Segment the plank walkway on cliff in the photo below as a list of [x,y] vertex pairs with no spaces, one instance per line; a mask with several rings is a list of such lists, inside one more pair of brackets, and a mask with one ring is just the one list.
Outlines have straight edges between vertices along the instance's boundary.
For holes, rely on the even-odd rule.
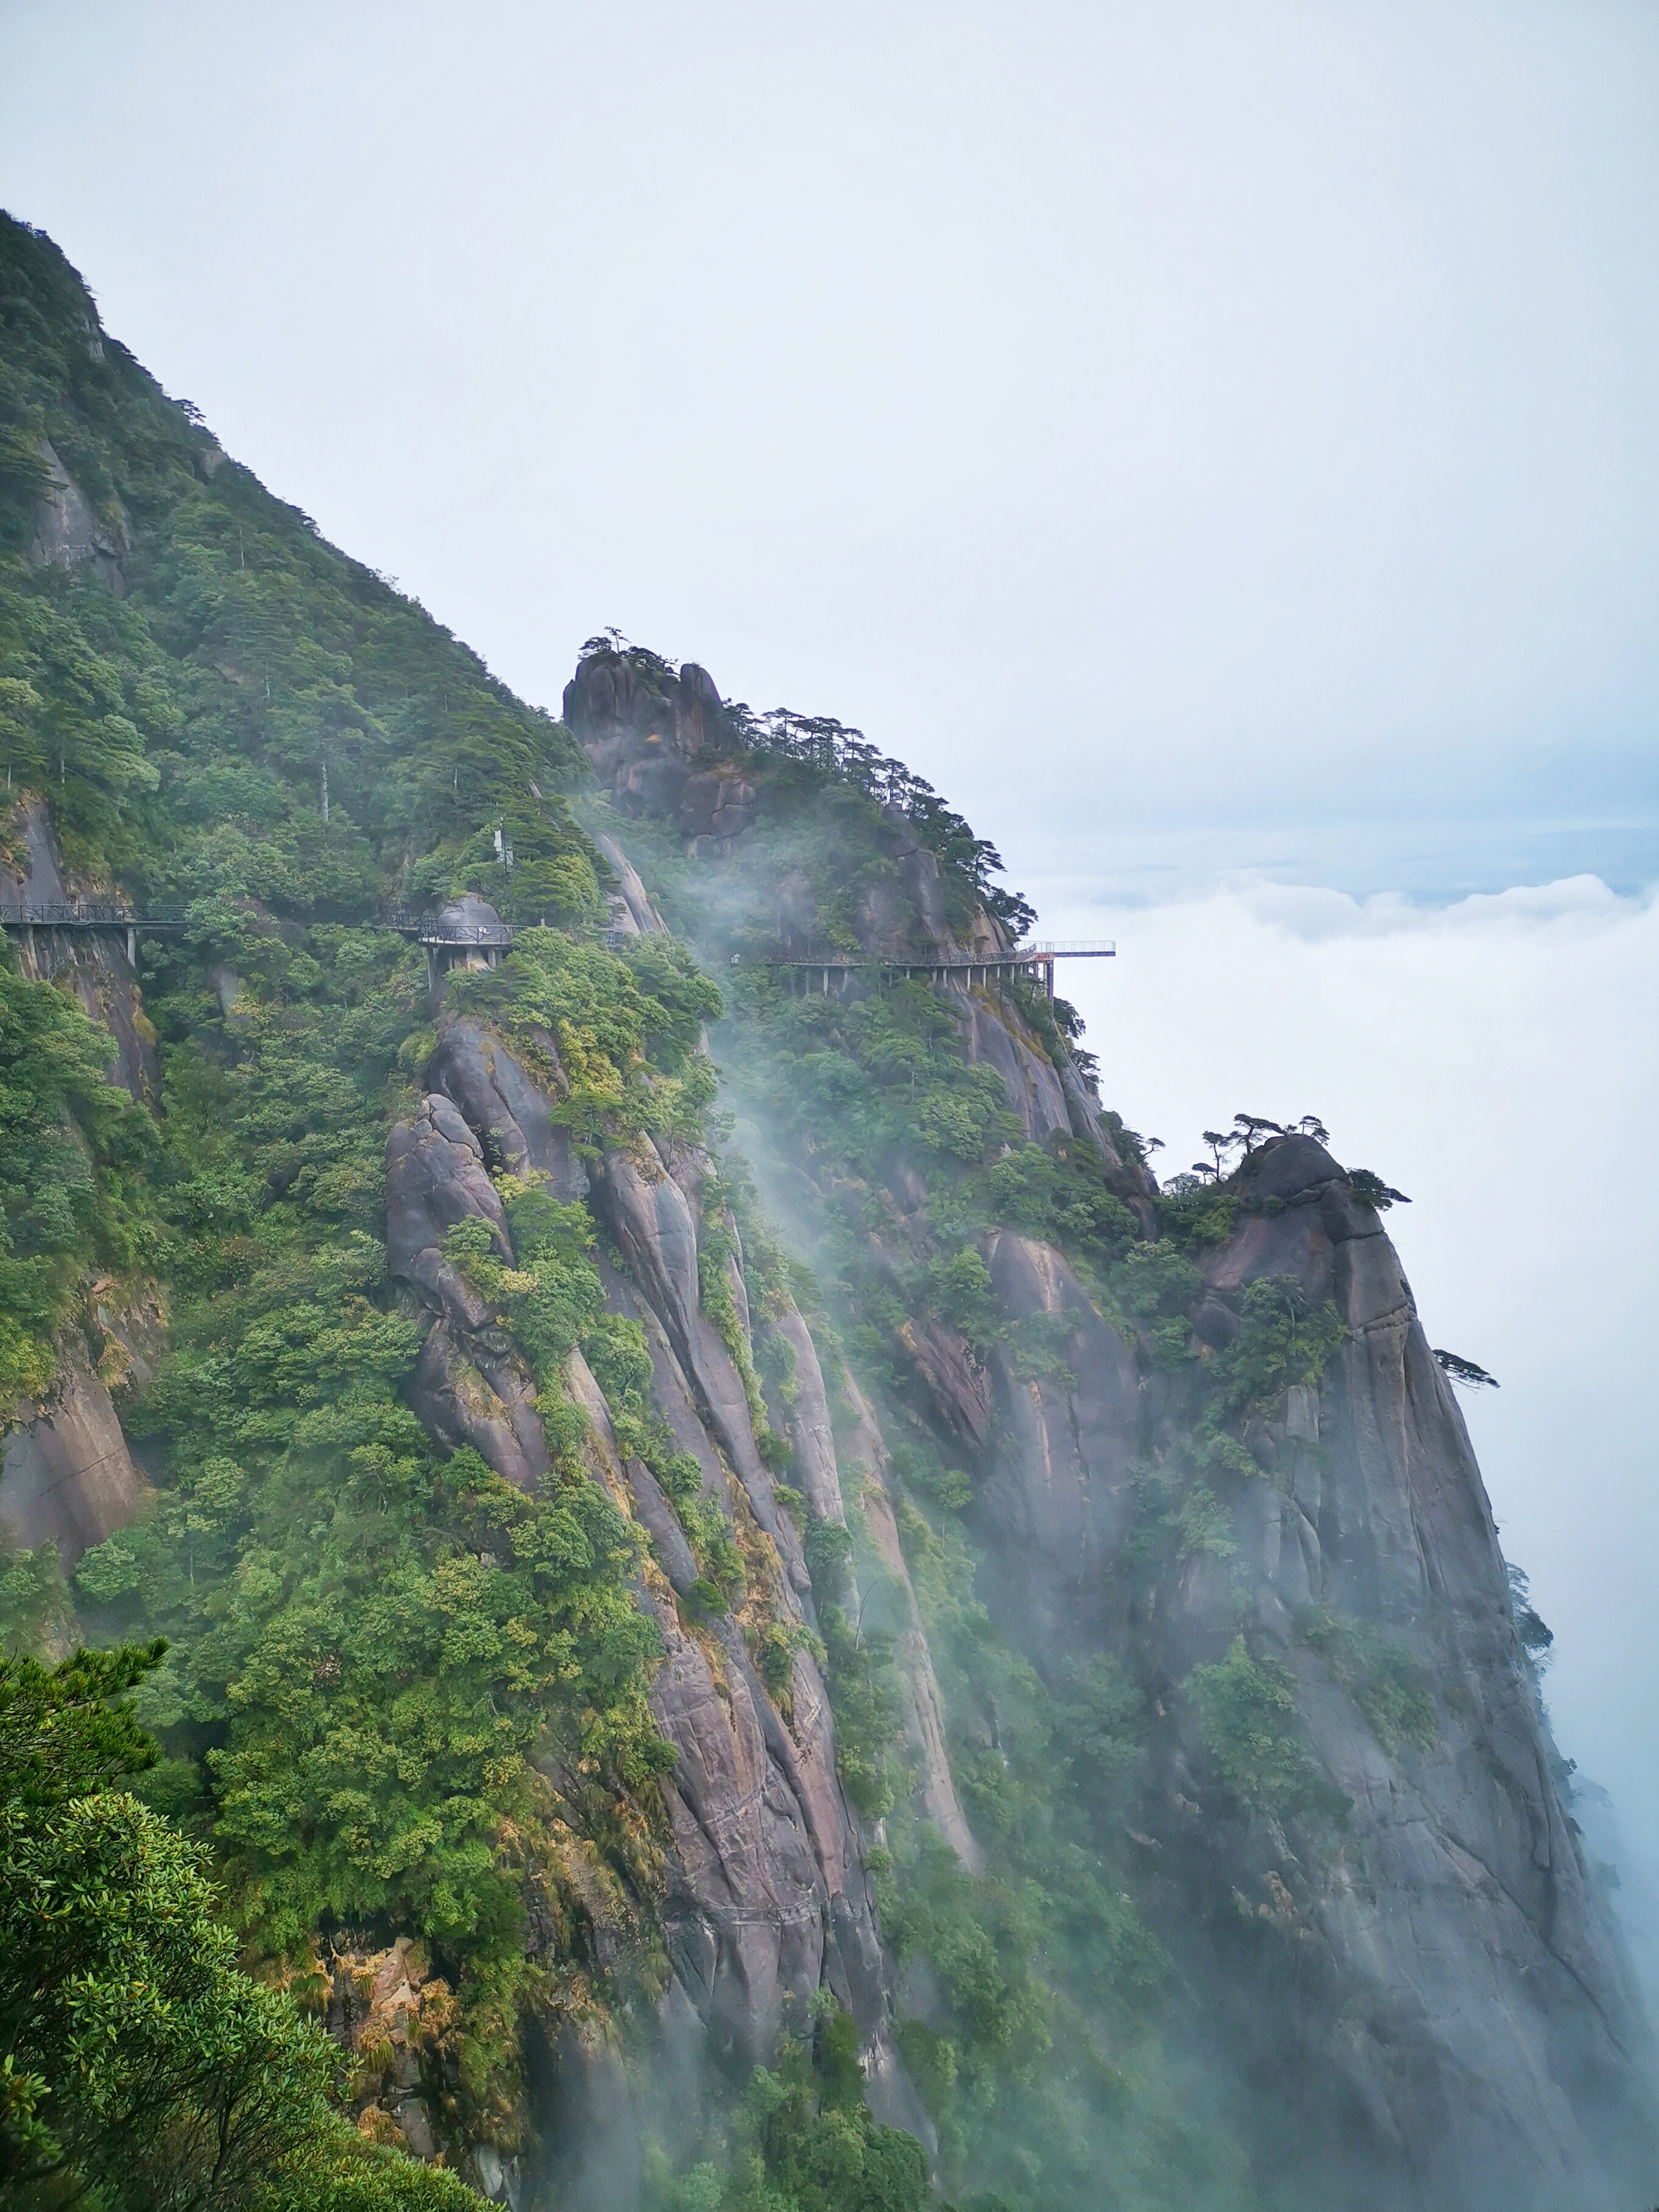
[[1016,946],[1000,953],[950,956],[934,959],[860,957],[824,954],[770,957],[761,963],[772,969],[800,973],[809,982],[817,977],[822,994],[829,995],[831,976],[843,990],[848,978],[855,973],[875,972],[888,979],[921,977],[961,981],[968,989],[1020,975],[1042,984],[1051,999],[1054,994],[1054,963],[1061,958],[1103,958],[1116,957],[1115,941],[1097,940],[1065,944],[1044,943]]
[[[855,957],[823,953],[767,958],[758,965],[818,981],[823,995],[829,995],[832,976],[842,991],[852,975],[873,972],[888,980],[922,977],[961,982],[967,989],[1021,975],[1042,985],[1051,999],[1054,994],[1054,963],[1060,959],[1115,957],[1115,941],[1025,944],[995,954],[951,955],[935,958]],[[38,903],[0,902],[0,928],[32,934],[38,929],[109,933],[124,936],[129,961],[135,965],[138,933],[175,933],[187,927],[188,909],[180,904],[128,909],[113,902],[81,900]],[[436,951],[472,949],[483,951],[492,965],[515,943],[515,926],[499,921],[465,920],[443,913],[397,910],[380,917],[312,916],[309,921],[337,921],[351,927],[385,929]],[[613,945],[622,933],[608,930],[606,942]]]
[[[34,929],[109,933],[125,936],[129,960],[136,963],[136,941],[138,933],[171,933],[183,930],[188,924],[188,908],[179,904],[127,909],[115,902],[81,901],[28,904],[0,901],[0,928],[32,934]],[[385,929],[431,948],[458,947],[481,949],[497,957],[514,945],[516,932],[510,923],[456,919],[440,913],[397,911],[384,916],[311,915],[306,922],[331,921],[354,927]]]

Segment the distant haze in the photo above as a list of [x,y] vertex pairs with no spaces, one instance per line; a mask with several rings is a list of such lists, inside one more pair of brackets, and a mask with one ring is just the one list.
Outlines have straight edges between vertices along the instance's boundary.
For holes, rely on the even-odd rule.
[[1176,0],[806,5],[740,0],[228,7],[164,0],[11,0],[0,14],[0,200],[59,237],[124,337],[265,477],[354,551],[396,574],[530,696],[554,703],[581,636],[603,623],[708,665],[750,698],[858,721],[994,827],[1019,860],[1086,866],[1102,830],[1115,879],[1152,894],[1220,866],[1434,895],[1591,870],[1625,887],[1659,872],[1659,12],[1644,0]]
[[1650,1380],[1659,1331],[1654,1168],[1659,855],[1659,7],[1596,0],[1160,0],[1155,4],[203,4],[12,0],[0,10],[0,202],[53,234],[98,293],[111,329],[330,538],[396,576],[528,696],[554,707],[582,638],[602,624],[708,665],[727,692],[858,722],[995,836],[1053,932],[1121,937],[1121,961],[1062,976],[1089,1015],[1108,1099],[1186,1158],[1200,1127],[1238,1111],[1324,1116],[1338,1153],[1412,1193],[1391,1217],[1432,1339],[1493,1369],[1504,1389],[1468,1408],[1505,1540],[1561,1638],[1551,1688],[1565,1746],[1612,1789],[1638,1877],[1659,1826],[1650,1594],[1659,1528]]

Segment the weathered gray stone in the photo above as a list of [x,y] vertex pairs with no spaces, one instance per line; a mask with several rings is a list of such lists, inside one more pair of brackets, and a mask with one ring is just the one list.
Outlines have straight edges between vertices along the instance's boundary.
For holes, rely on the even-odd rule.
[[48,478],[36,508],[35,533],[24,556],[32,567],[54,566],[67,572],[88,567],[113,597],[125,597],[127,585],[122,563],[131,550],[125,514],[117,501],[108,516],[98,514],[64,465],[50,442],[42,437],[37,448]]
[[447,1230],[471,1218],[481,1218],[490,1226],[499,1256],[510,1261],[512,1251],[501,1205],[484,1165],[481,1145],[449,1097],[434,1093],[425,1098],[414,1121],[397,1126],[388,1140],[386,1179],[387,1265],[393,1274],[409,1275],[421,1253],[441,1247]]
[[5,1436],[0,1486],[0,1527],[9,1547],[26,1550],[53,1543],[65,1571],[72,1568],[86,1550],[101,1542],[132,1519],[153,1493],[131,1457],[107,1389],[88,1364],[74,1334],[65,1334],[58,1346],[58,1374],[47,1397]]
[[975,994],[968,998],[965,1024],[968,1056],[972,1061],[993,1067],[1004,1081],[1012,1109],[1018,1115],[1028,1139],[1039,1144],[1053,1133],[1073,1133],[1065,1091],[1053,1065],[1025,1030],[1011,1007],[1005,1013],[992,1006],[988,997]]
[[[427,1079],[434,1091],[453,1102],[493,1164],[520,1176],[541,1176],[549,1194],[566,1204],[586,1195],[589,1180],[566,1129],[550,1118],[558,1093],[532,1079],[519,1055],[501,1038],[474,1018],[446,1013],[440,1018],[438,1046],[428,1064]],[[549,1072],[545,1082],[556,1083],[562,1078],[552,1038],[543,1036],[539,1053]]]

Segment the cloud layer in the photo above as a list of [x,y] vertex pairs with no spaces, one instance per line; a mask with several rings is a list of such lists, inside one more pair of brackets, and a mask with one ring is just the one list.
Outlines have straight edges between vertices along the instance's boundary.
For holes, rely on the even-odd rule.
[[1653,1593],[1659,1566],[1659,1440],[1652,1406],[1659,1333],[1659,1185],[1652,1156],[1659,1111],[1659,901],[1618,897],[1591,877],[1423,909],[1392,896],[1358,901],[1328,890],[1251,886],[1150,908],[1112,908],[1055,884],[1043,904],[1044,933],[1117,937],[1118,960],[1060,969],[1060,988],[1085,1011],[1106,1098],[1134,1126],[1165,1139],[1165,1173],[1200,1155],[1197,1133],[1243,1110],[1282,1120],[1316,1112],[1345,1164],[1371,1167],[1413,1200],[1389,1215],[1431,1341],[1480,1362],[1502,1386],[1465,1401],[1508,1557],[1530,1572],[1536,1604],[1559,1638],[1548,1694],[1564,1750],[1612,1794],[1632,1890],[1659,1889],[1659,1705],[1654,1698]]

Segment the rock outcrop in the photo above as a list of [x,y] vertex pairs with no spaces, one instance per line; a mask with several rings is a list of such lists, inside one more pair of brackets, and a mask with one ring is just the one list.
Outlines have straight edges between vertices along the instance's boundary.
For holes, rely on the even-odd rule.
[[[974,1477],[967,1519],[981,1557],[978,1588],[999,1627],[1055,1686],[1092,1654],[1124,1661],[1152,1691],[1152,1780],[1136,1820],[1145,1909],[1176,1960],[1191,2045],[1234,2090],[1231,2123],[1263,2170],[1342,2212],[1607,2212],[1639,2201],[1658,2160],[1650,2041],[1620,1944],[1585,1858],[1514,1616],[1492,1515],[1456,1405],[1426,1342],[1382,1221],[1321,1145],[1294,1136],[1261,1146],[1234,1183],[1235,1228],[1205,1261],[1189,1346],[1152,1360],[1136,1326],[1106,1309],[1054,1247],[1005,1230],[981,1240],[1003,1335],[985,1354],[912,1302],[895,1346],[907,1408]],[[685,796],[694,775],[734,777],[705,699],[694,747],[672,676],[630,692],[618,666],[586,662],[565,711],[617,807],[667,820],[710,869],[709,940],[720,957],[748,912],[798,957],[821,928],[808,874],[788,860],[771,877],[746,830],[709,840]],[[1262,1279],[1340,1319],[1342,1344],[1322,1374],[1248,1419],[1216,1499],[1217,1540],[1182,1549],[1151,1595],[1131,1550],[1149,1470],[1191,1437],[1203,1402],[1205,1364],[1237,1339],[1247,1290]],[[1340,1819],[1250,1812],[1219,1780],[1181,1690],[1194,1668],[1222,1661],[1241,1632],[1296,1685],[1297,1713]],[[1091,1145],[1145,1235],[1154,1235],[1152,1180],[1115,1143],[1087,1083],[1004,998],[958,994],[964,1056],[997,1073],[1028,1141]],[[908,1589],[879,1419],[854,1387],[858,1440],[840,1439],[836,1496],[823,1475],[815,1414],[796,1424],[798,1479],[827,1518],[854,1464],[871,1532],[899,1586]],[[977,1853],[955,1795],[945,1718],[919,1622],[902,1649],[920,1800],[969,1866]],[[869,953],[964,941],[945,924],[926,865],[913,859],[858,906],[854,927]],[[1382,1727],[1321,1641],[1322,1622],[1433,1688],[1434,1727],[1411,1740]],[[689,1351],[672,1279],[684,1279],[685,1226],[674,1197],[611,1179],[610,1202]],[[864,1243],[866,1267],[897,1295],[929,1245],[927,1180],[902,1158],[881,1169],[894,1206]],[[844,1197],[797,1157],[779,1170],[792,1218]],[[1009,1341],[1034,1323],[1053,1356],[1023,1368]]]
[[583,743],[623,812],[672,820],[692,852],[708,858],[728,852],[753,829],[757,787],[729,756],[738,750],[737,734],[707,672],[690,662],[677,672],[659,663],[647,667],[636,655],[601,653],[587,656],[563,694],[563,719]]
[[[822,1679],[805,1643],[795,1653],[783,1709],[762,1681],[737,1623],[684,1608],[698,1570],[673,1509],[644,1462],[619,1449],[603,1394],[578,1353],[570,1359],[567,1388],[592,1420],[599,1473],[651,1537],[660,1573],[639,1592],[660,1631],[665,1655],[651,1689],[653,1708],[678,1759],[663,1790],[673,1840],[659,1917],[676,1981],[668,2010],[738,2077],[775,2054],[783,2028],[803,2027],[812,1993],[827,1984],[858,2018],[874,2092],[890,2115],[925,2126],[890,2044],[889,1982],[863,1863],[864,1838],[836,1774],[833,1724]],[[387,1170],[388,1265],[417,1295],[430,1321],[415,1389],[416,1409],[439,1442],[469,1442],[507,1479],[532,1488],[549,1468],[525,1363],[483,1298],[441,1249],[448,1228],[471,1217],[486,1222],[500,1257],[512,1262],[510,1233],[488,1168],[534,1176],[567,1202],[586,1193],[624,1265],[601,1268],[611,1309],[641,1323],[653,1364],[652,1397],[678,1448],[697,1461],[705,1500],[769,1543],[776,1565],[772,1601],[786,1622],[800,1623],[811,1589],[794,1524],[780,1505],[734,1358],[703,1309],[698,1261],[702,1166],[696,1154],[665,1158],[647,1137],[606,1151],[592,1179],[551,1115],[565,1087],[551,1037],[538,1039],[532,1063],[477,1021],[445,1015],[427,1075],[434,1089],[390,1140]],[[815,1409],[819,1488],[838,1513],[835,1459],[819,1382]]]
[[30,1550],[52,1543],[67,1571],[84,1553],[131,1521],[150,1495],[150,1486],[133,1460],[108,1388],[87,1358],[78,1331],[68,1331],[58,1345],[58,1372],[47,1398],[22,1412],[3,1439],[3,1472],[0,1474],[0,1533],[10,1548]]
[[98,513],[67,470],[48,441],[41,439],[38,451],[46,477],[36,511],[35,532],[24,556],[32,567],[52,566],[68,572],[86,567],[113,597],[125,596],[126,585],[123,563],[132,550],[126,518],[117,501],[106,514]]
[[[1275,2054],[1264,2079],[1307,2141],[1329,2127],[1310,2098],[1315,2051],[1355,2120],[1370,2202],[1611,2207],[1633,2202],[1650,2148],[1650,2041],[1621,1951],[1585,1860],[1516,1630],[1495,1525],[1460,1412],[1427,1341],[1382,1224],[1318,1144],[1292,1137],[1264,1146],[1238,1177],[1245,1201],[1283,1209],[1250,1214],[1206,1271],[1211,1295],[1224,1307],[1253,1279],[1296,1281],[1311,1301],[1332,1300],[1350,1334],[1316,1390],[1299,1394],[1237,1518],[1255,1621],[1300,1675],[1310,1733],[1324,1769],[1353,1803],[1340,1850],[1322,1867],[1293,1869],[1258,1836],[1261,1893],[1278,1873],[1299,1917],[1294,1934],[1262,1934],[1263,1948],[1315,1997],[1297,2009],[1303,2052]],[[1438,1729],[1431,1749],[1389,1748],[1293,1632],[1299,1608],[1310,1603],[1372,1626],[1412,1653],[1435,1688]],[[1174,1634],[1216,1656],[1227,1626],[1197,1593]],[[1237,1861],[1210,1867],[1211,1899],[1239,1880]]]

